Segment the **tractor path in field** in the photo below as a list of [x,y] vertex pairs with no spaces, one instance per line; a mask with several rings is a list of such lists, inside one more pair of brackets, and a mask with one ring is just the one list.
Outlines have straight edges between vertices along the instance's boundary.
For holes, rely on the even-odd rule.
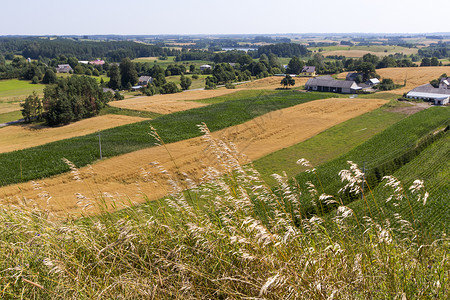
[[[143,193],[151,200],[158,199],[168,194],[171,186],[166,175],[150,163],[159,162],[170,174],[185,173],[196,183],[200,183],[207,167],[215,167],[221,170],[215,155],[200,136],[198,137],[158,147],[149,148],[102,161],[92,166],[85,167],[78,170],[81,181],[74,180],[74,174],[63,174],[36,182],[23,183],[0,188],[0,202],[15,204],[22,203],[24,198],[28,206],[35,205],[43,209],[47,209],[57,215],[76,214],[84,210],[88,213],[98,213],[98,207],[92,204],[100,199],[109,204],[116,201],[116,209],[127,205],[144,202]],[[246,157],[241,159],[241,163],[247,163],[283,148],[288,147],[312,137],[330,127],[367,112],[374,110],[388,101],[377,99],[342,99],[331,98],[306,103],[266,114],[245,123],[212,133],[212,137],[233,142],[241,153]],[[127,203],[122,205],[121,201]]]

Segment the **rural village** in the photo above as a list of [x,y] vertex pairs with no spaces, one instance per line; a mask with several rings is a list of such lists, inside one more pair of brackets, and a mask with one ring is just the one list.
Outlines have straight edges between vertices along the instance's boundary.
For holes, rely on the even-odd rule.
[[63,35],[0,35],[0,299],[413,299],[450,299],[450,134],[450,33],[370,34],[301,33],[297,34]]

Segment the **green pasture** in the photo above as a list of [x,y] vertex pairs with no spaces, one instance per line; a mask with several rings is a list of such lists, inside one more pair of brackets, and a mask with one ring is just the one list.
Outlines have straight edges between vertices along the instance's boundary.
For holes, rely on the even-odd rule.
[[24,97],[22,100],[35,91],[39,94],[42,94],[45,85],[41,84],[32,84],[31,81],[14,79],[10,79],[6,80],[0,80],[0,101],[3,101],[5,99],[19,98]]
[[[189,89],[197,89],[204,88],[205,86],[206,77],[210,75],[196,75],[200,77],[198,79],[194,79],[193,80],[192,75],[186,74],[187,75],[184,75],[192,80],[192,83]],[[180,85],[180,75],[176,75],[172,76],[167,76],[166,78],[167,82],[172,82],[176,83],[179,88],[181,88]]]
[[12,112],[4,113],[0,114],[0,123],[4,123],[13,121],[18,120],[23,118],[21,111],[14,111]]

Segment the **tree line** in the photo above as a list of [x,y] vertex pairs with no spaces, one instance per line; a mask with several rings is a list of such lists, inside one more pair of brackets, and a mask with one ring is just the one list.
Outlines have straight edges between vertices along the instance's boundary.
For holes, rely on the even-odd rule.
[[61,55],[77,57],[82,60],[89,60],[99,58],[103,58],[117,62],[126,57],[133,59],[137,57],[162,56],[167,55],[167,56],[178,55],[181,50],[165,48],[159,46],[133,42],[131,41],[104,41],[100,42],[88,41],[78,41],[66,38],[57,38],[53,40],[36,38],[0,38],[0,54],[6,55],[9,54],[19,54],[32,59],[47,58],[52,59]]

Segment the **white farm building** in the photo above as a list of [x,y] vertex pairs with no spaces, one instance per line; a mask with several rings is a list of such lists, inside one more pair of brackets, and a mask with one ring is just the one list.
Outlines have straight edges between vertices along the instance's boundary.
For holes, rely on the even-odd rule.
[[426,84],[418,87],[414,89],[407,93],[406,98],[415,99],[420,99],[426,101],[432,101],[436,105],[445,105],[449,103],[450,93],[450,89],[442,88],[435,88],[430,84]]

